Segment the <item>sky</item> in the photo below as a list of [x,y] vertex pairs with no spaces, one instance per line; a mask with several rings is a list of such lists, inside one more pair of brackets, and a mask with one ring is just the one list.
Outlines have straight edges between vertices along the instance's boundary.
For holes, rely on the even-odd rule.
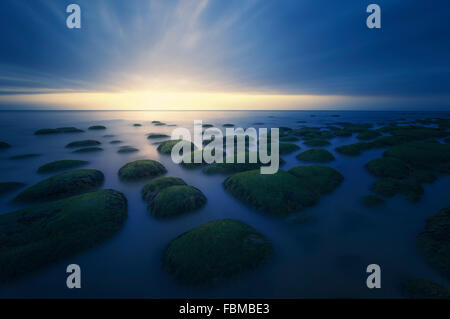
[[[0,5],[0,109],[156,109],[160,110],[183,109],[335,109],[450,110],[450,2],[446,0],[371,0],[143,0],[1,0]],[[81,29],[68,29],[66,25],[66,7],[73,2],[81,6]],[[376,2],[381,8],[381,29],[368,29],[366,25],[366,6]]]

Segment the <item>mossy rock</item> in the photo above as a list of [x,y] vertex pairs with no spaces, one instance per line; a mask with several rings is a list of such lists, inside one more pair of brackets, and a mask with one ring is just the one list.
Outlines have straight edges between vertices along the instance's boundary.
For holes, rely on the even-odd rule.
[[260,174],[260,170],[253,170],[235,174],[224,181],[224,186],[233,196],[258,210],[275,215],[281,216],[300,211],[305,207],[314,205],[319,200],[320,194],[312,190],[309,185],[305,182],[291,174],[281,170],[274,174]]
[[[204,161],[203,154],[203,150],[195,150],[190,153],[190,163],[187,162],[183,160],[180,164],[181,165],[186,168],[193,169],[202,167],[208,164]],[[202,160],[200,163],[196,163],[195,160],[196,153],[197,154],[201,154],[202,156]],[[214,154],[214,151],[211,153]]]
[[236,126],[233,124],[227,123],[222,125],[222,126],[226,128],[228,127],[229,128]]
[[60,160],[56,161],[50,162],[39,167],[37,171],[39,173],[48,173],[75,168],[83,166],[89,164],[89,162],[88,161],[76,160]]
[[363,140],[371,140],[376,138],[382,135],[381,134],[381,133],[377,131],[373,130],[365,130],[367,131],[362,131],[357,137],[358,139]]
[[331,153],[326,150],[322,149],[310,149],[299,154],[295,157],[299,160],[306,162],[326,163],[335,160],[335,158]]
[[131,153],[138,152],[139,150],[139,149],[129,146],[121,146],[117,152],[122,154],[127,153]]
[[166,138],[170,137],[169,135],[160,133],[149,133],[148,135],[147,133],[147,138],[150,139]]
[[79,133],[84,132],[83,130],[73,127],[62,127],[60,128],[52,129],[48,128],[42,129],[35,131],[34,135],[45,135],[50,134],[69,133]]
[[166,125],[166,123],[158,121],[152,121],[152,124],[156,126],[162,126]]
[[296,166],[298,167],[291,168],[288,172],[293,175],[300,179],[304,184],[309,185],[310,189],[311,189],[318,193],[323,194],[331,193],[334,189],[340,185],[344,178],[338,171],[330,167],[324,166]]
[[128,163],[120,168],[118,174],[121,179],[126,180],[132,181],[152,177],[156,177],[163,174],[167,172],[166,168],[160,163],[156,161],[152,160],[139,160]]
[[[282,155],[291,153],[296,151],[300,149],[300,146],[297,145],[292,143],[279,143],[279,154]],[[270,145],[269,143],[268,145]]]
[[292,142],[299,141],[299,138],[294,136],[288,135],[286,136],[281,136],[279,139],[280,142]]
[[335,150],[341,154],[349,156],[356,156],[361,154],[362,152],[371,148],[371,144],[364,142],[358,142],[360,143],[356,143],[347,145],[345,145],[335,148],[337,149]]
[[400,193],[404,194],[406,198],[412,202],[416,202],[419,201],[424,192],[423,188],[417,181],[408,179],[406,180],[398,179],[387,177],[388,178],[383,178],[375,182],[372,187],[372,191],[378,195],[388,197],[392,197]]
[[102,136],[105,138],[110,138],[115,137],[115,135],[111,134],[107,134]]
[[368,207],[372,207],[379,206],[383,204],[384,204],[384,200],[376,196],[372,195],[368,195],[363,198],[363,204]]
[[402,282],[401,286],[402,292],[406,297],[414,299],[450,299],[450,292],[443,286],[432,281],[422,278],[408,278]]
[[162,189],[172,186],[186,185],[186,184],[181,178],[173,177],[159,177],[154,179],[148,183],[144,186],[141,193],[144,200],[149,203],[150,202],[157,196]]
[[394,136],[401,136],[409,138],[411,140],[421,140],[433,138],[440,138],[448,136],[450,133],[440,128],[436,128],[417,126],[401,126],[391,125],[378,130],[382,132],[389,133]]
[[13,212],[0,215],[0,282],[6,282],[55,262],[89,248],[109,238],[120,230],[127,216],[127,202],[123,194],[113,190],[101,190],[47,203],[33,206]]
[[16,196],[13,201],[16,202],[27,202],[25,203],[33,202],[54,200],[87,192],[92,191],[100,187],[104,180],[104,176],[101,171],[90,169],[79,169],[55,175],[39,182],[23,191]]
[[163,267],[179,281],[185,284],[196,285],[215,284],[231,277],[239,275],[265,264],[274,252],[272,246],[266,237],[250,226],[238,220],[223,219],[209,222],[193,229],[179,236],[168,245],[163,256]]
[[440,210],[440,212],[433,216],[428,218],[426,221],[425,229],[418,235],[417,242],[418,246],[426,261],[434,268],[447,278],[447,280],[450,279],[450,206]]
[[20,182],[0,182],[0,196],[1,196],[8,193],[13,192],[25,186],[25,184]]
[[306,139],[304,142],[305,145],[312,147],[320,147],[330,145],[330,142],[326,140],[318,138],[314,138],[310,139]]
[[157,148],[157,149],[160,153],[167,154],[171,154],[173,148],[177,143],[181,142],[186,145],[190,148],[190,152],[196,149],[195,145],[191,142],[182,140],[178,139],[180,140],[170,140],[162,142]]
[[41,156],[41,154],[37,154],[34,153],[30,154],[25,154],[15,155],[8,158],[11,160],[20,160],[33,158]]
[[136,127],[140,127],[143,125],[139,123],[134,123],[133,126]]
[[5,142],[1,141],[0,142],[0,150],[3,150],[11,147],[11,145]]
[[109,142],[111,144],[119,144],[124,142],[120,140],[114,140]]
[[66,148],[70,148],[87,147],[96,146],[101,144],[101,142],[94,140],[82,140],[80,141],[75,141],[67,144],[66,147]]
[[210,128],[214,127],[214,125],[206,123],[204,124],[202,124],[202,128]]
[[384,156],[393,157],[401,160],[416,169],[433,170],[443,173],[450,173],[450,145],[436,143],[422,142],[413,142],[395,146],[387,150],[384,154]]
[[437,177],[432,171],[424,170],[415,170],[411,173],[410,177],[416,180],[418,183],[423,184],[428,183],[430,184],[434,182],[437,178]]
[[361,133],[366,131],[372,128],[373,126],[373,124],[367,123],[359,123],[341,122],[336,123],[336,124],[341,126],[345,131],[353,133]]
[[91,126],[87,129],[92,130],[105,130],[106,128],[105,126],[101,125],[93,125],[95,126]]
[[154,217],[160,219],[172,218],[198,209],[205,205],[207,200],[203,193],[198,189],[192,186],[184,185],[176,185],[163,188],[149,204],[149,210]]
[[409,167],[402,161],[396,158],[390,157],[382,157],[384,158],[379,158],[372,160],[366,164],[366,167],[371,174],[377,177],[388,177],[397,178],[401,179],[409,176],[411,171]]
[[103,151],[103,148],[97,147],[85,147],[87,148],[82,148],[74,151],[71,153],[91,153]]

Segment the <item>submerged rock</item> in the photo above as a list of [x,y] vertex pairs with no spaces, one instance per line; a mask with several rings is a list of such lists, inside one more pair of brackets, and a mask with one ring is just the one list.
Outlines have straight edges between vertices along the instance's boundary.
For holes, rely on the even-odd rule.
[[13,192],[25,186],[25,184],[20,182],[0,182],[0,196],[1,196],[8,193]]
[[79,160],[59,160],[57,161],[50,162],[39,167],[37,171],[39,173],[48,173],[63,170],[74,168],[86,165],[90,162]]
[[19,160],[33,158],[41,156],[41,154],[37,154],[34,153],[30,154],[25,154],[17,155],[9,157],[10,160]]
[[145,178],[154,177],[161,175],[167,172],[166,168],[160,163],[156,161],[152,160],[139,160],[128,163],[122,167],[120,169],[118,173],[121,179],[126,180],[132,181],[141,179]]
[[35,131],[34,135],[45,135],[49,134],[68,133],[79,133],[84,132],[83,130],[73,127],[62,127],[60,128],[52,129],[48,128],[42,129]]
[[93,125],[95,126],[91,126],[87,129],[92,130],[105,130],[106,128],[105,126],[101,125]]
[[138,152],[139,150],[139,149],[129,146],[121,146],[117,152],[120,153],[129,153]]
[[101,142],[94,140],[83,140],[79,141],[75,141],[67,144],[66,147],[67,148],[68,148],[87,147],[99,145],[101,144]]
[[432,281],[422,278],[409,278],[402,282],[402,291],[405,296],[409,298],[418,299],[450,299],[450,292],[443,286]]
[[447,280],[450,279],[450,206],[442,209],[440,212],[433,216],[428,218],[426,221],[425,229],[418,235],[417,242],[418,246],[426,261],[434,268],[447,278]]
[[19,193],[13,200],[15,202],[33,202],[54,200],[70,196],[95,190],[96,188],[100,187],[104,180],[104,176],[101,171],[90,169],[81,169],[58,174],[41,181]]
[[378,206],[384,204],[384,200],[376,196],[372,195],[368,195],[364,197],[363,202],[365,206],[370,207]]
[[296,158],[299,160],[307,162],[311,162],[324,163],[329,162],[335,160],[335,158],[331,153],[326,150],[322,149],[311,149],[298,154]]
[[127,217],[127,202],[123,194],[113,190],[101,190],[96,192],[88,193],[48,203],[33,206],[13,212],[0,215],[0,282],[6,282],[72,255],[103,241],[110,237],[119,231]]
[[216,283],[258,267],[267,262],[273,251],[272,245],[263,235],[248,225],[240,221],[229,219],[223,219],[206,223],[187,232],[178,237],[169,244],[164,252],[163,259],[163,267],[180,282],[192,285]]
[[6,149],[11,147],[11,145],[5,142],[1,141],[0,142],[0,150]]
[[89,153],[103,151],[103,148],[97,147],[85,147],[87,148],[82,148],[74,151],[71,153]]

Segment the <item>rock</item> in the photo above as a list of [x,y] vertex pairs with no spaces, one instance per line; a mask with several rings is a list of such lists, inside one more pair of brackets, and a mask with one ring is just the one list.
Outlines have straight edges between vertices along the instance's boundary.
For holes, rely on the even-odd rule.
[[206,223],[187,232],[178,237],[169,244],[164,252],[163,259],[163,267],[179,281],[183,283],[192,285],[213,284],[243,273],[260,266],[267,262],[273,251],[272,245],[264,236],[253,228],[240,221],[229,219],[223,219]]
[[363,204],[368,207],[372,207],[377,206],[384,204],[384,200],[376,196],[372,195],[366,195],[363,200]]
[[450,299],[450,292],[443,286],[432,281],[422,278],[409,278],[402,282],[402,291],[405,296],[409,298],[418,299]]
[[120,140],[114,140],[109,142],[111,143],[109,144],[117,144],[124,143]]
[[223,127],[227,128],[228,127],[234,127],[235,125],[234,124],[226,123],[227,124],[223,124]]
[[0,196],[4,195],[8,193],[13,192],[25,186],[25,184],[20,182],[0,182]]
[[129,146],[121,146],[117,152],[120,153],[129,153],[138,152],[139,150],[139,149]]
[[121,228],[127,216],[127,202],[123,194],[113,190],[101,190],[96,192],[88,193],[48,203],[33,206],[13,212],[0,215],[0,276],[0,282],[6,282],[87,249],[105,240],[118,232]]
[[279,154],[282,155],[291,153],[300,149],[300,146],[297,145],[292,143],[279,143]]
[[424,192],[423,188],[417,181],[411,180],[406,180],[398,179],[387,177],[388,178],[383,178],[375,182],[372,187],[372,191],[378,195],[388,197],[392,197],[399,193],[404,194],[409,201],[415,202],[419,201]]
[[329,152],[323,149],[311,149],[298,154],[296,158],[299,160],[307,162],[311,162],[324,163],[329,162],[335,160],[335,157]]
[[39,173],[49,173],[78,167],[83,166],[88,164],[90,162],[79,160],[60,160],[56,161],[50,162],[39,167],[37,171]]
[[85,147],[87,148],[82,148],[74,151],[71,153],[89,153],[103,151],[103,149],[99,147]]
[[166,138],[170,137],[170,136],[166,134],[156,133],[149,133],[147,136],[148,139]]
[[145,201],[149,203],[150,202],[157,196],[162,189],[172,186],[181,185],[186,185],[186,184],[181,178],[173,177],[159,177],[154,179],[145,185],[142,190],[142,196]]
[[196,149],[195,145],[191,142],[180,140],[169,140],[161,143],[157,148],[157,149],[160,153],[167,154],[171,154],[172,149],[177,143],[181,142],[187,144],[190,148],[190,152]]
[[85,147],[89,147],[99,145],[101,144],[101,142],[94,140],[83,140],[79,141],[75,141],[70,143],[66,145],[66,148],[72,148]]
[[87,129],[92,130],[105,130],[106,128],[105,126],[101,125],[93,125],[95,126],[91,126]]
[[132,125],[135,127],[141,127],[142,125],[143,124],[136,123]]
[[397,178],[401,179],[409,176],[411,172],[410,168],[402,161],[396,158],[390,157],[385,157],[379,158],[373,160],[366,164],[366,167],[371,174],[377,177],[388,177]]
[[312,147],[320,147],[330,145],[330,144],[331,143],[326,140],[318,138],[313,138],[311,139],[306,139],[304,142],[305,145]]
[[331,193],[334,189],[340,185],[344,178],[338,171],[330,167],[324,166],[298,166],[287,171],[301,180],[303,184],[309,185],[310,189],[318,193],[323,194]]
[[146,178],[156,177],[163,174],[167,172],[166,168],[160,163],[156,161],[152,160],[139,160],[128,163],[122,167],[120,169],[118,173],[120,178],[124,180],[134,181]]
[[90,169],[80,169],[58,174],[41,181],[19,193],[13,200],[15,202],[22,202],[27,203],[53,200],[75,195],[95,190],[100,187],[104,180],[104,176],[101,171]]
[[54,129],[45,128],[47,129],[42,129],[35,131],[34,135],[45,135],[49,134],[68,133],[79,133],[84,132],[83,130],[73,127],[63,127]]
[[288,135],[290,136],[283,136],[279,138],[279,141],[282,142],[292,142],[299,141],[299,138],[295,137],[296,136],[292,136]]
[[381,133],[377,131],[371,130],[364,130],[366,131],[362,131],[357,137],[358,139],[363,140],[371,140],[376,138],[382,135],[381,134]]
[[11,145],[5,142],[1,141],[0,142],[0,150],[3,150],[11,147]]

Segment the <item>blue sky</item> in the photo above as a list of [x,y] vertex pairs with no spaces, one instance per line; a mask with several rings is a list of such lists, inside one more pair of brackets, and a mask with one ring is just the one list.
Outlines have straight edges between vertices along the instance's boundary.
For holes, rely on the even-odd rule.
[[[350,0],[227,0],[153,0],[1,0],[0,5],[1,48],[0,53],[0,104],[4,108],[27,106],[73,108],[75,104],[66,102],[72,99],[87,108],[96,108],[97,101],[122,94],[123,100],[132,99],[140,108],[153,107],[166,108],[175,107],[194,108],[201,96],[209,96],[203,100],[206,108],[209,102],[216,108],[248,103],[259,104],[264,108],[333,108],[373,108],[450,109],[450,44],[449,1],[391,0],[356,1]],[[67,29],[65,8],[70,2],[79,4],[82,11],[82,29],[74,30]],[[366,6],[371,3],[378,3],[382,10],[382,29],[372,31],[366,27]],[[227,94],[234,94],[227,105],[219,102],[227,99]]]

